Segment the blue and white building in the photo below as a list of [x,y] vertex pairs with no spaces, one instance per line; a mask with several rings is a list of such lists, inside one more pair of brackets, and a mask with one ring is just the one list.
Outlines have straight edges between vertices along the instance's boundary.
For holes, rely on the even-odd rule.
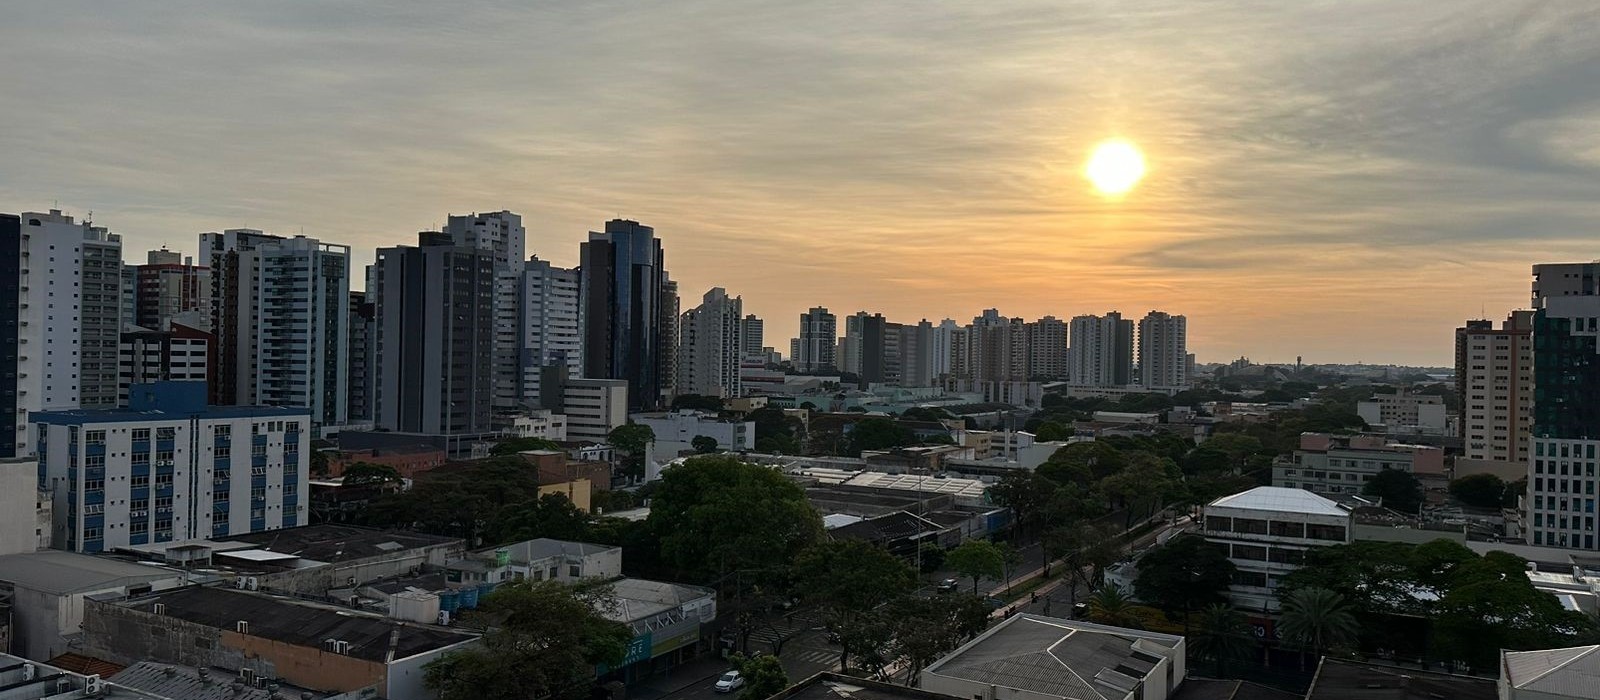
[[99,552],[129,545],[223,537],[308,524],[308,479],[312,418],[309,409],[295,407],[207,406],[205,382],[161,382],[133,386],[126,409],[45,411],[33,414],[39,457],[39,483],[53,495],[53,545],[73,552]]

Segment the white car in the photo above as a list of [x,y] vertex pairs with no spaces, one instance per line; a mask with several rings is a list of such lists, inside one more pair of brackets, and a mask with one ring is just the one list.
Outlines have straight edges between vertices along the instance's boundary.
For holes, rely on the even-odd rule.
[[731,692],[740,688],[745,684],[745,678],[737,671],[728,671],[719,678],[714,687],[717,693],[726,693]]

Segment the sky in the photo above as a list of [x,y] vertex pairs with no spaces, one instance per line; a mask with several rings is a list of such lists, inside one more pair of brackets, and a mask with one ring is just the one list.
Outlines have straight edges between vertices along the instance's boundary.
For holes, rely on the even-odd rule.
[[[351,245],[360,264],[379,246],[408,244],[452,214],[509,209],[523,215],[532,255],[575,265],[580,241],[612,217],[654,225],[688,309],[709,287],[722,286],[767,322],[767,343],[785,352],[804,308],[881,312],[895,321],[969,319],[988,307],[1026,318],[1159,309],[1188,316],[1190,350],[1203,362],[1232,360],[1452,364],[1454,326],[1526,305],[1532,263],[1600,259],[1600,25],[1600,2],[1083,0],[948,2],[881,0],[677,0],[671,2],[92,2],[9,2],[0,29],[0,211],[68,210],[122,234],[130,262],[158,246],[193,253],[198,232],[245,226]],[[1091,148],[1110,137],[1131,140],[1144,152],[1150,172],[1135,190],[1115,200],[1095,193],[1081,174]]]

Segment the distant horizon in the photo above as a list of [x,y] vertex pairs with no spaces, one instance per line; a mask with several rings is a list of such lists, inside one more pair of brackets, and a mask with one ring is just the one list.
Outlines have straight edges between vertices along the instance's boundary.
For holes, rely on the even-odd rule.
[[707,0],[639,7],[544,2],[461,6],[426,3],[258,3],[180,0],[151,7],[64,0],[18,5],[0,31],[0,63],[27,68],[0,73],[1,115],[0,204],[95,213],[133,249],[193,250],[198,232],[243,226],[347,244],[362,264],[378,246],[408,244],[451,212],[510,209],[525,216],[531,254],[571,267],[586,233],[617,216],[655,227],[684,300],[721,286],[768,322],[773,347],[784,352],[805,307],[877,311],[896,321],[967,319],[988,307],[1025,318],[1158,309],[1189,317],[1189,346],[1202,358],[1307,356],[1435,366],[1453,359],[1453,330],[1470,318],[1498,319],[1527,303],[1532,264],[1600,258],[1600,44],[1590,37],[1600,5],[1474,0],[1458,3],[1225,3],[1002,0],[910,6]]

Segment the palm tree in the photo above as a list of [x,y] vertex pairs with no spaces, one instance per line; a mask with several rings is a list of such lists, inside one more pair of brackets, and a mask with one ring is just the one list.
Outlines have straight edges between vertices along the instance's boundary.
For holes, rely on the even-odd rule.
[[1152,609],[1139,605],[1118,586],[1113,583],[1095,590],[1088,599],[1089,619],[1094,622],[1107,625],[1141,630]]
[[[1359,628],[1351,607],[1339,593],[1321,587],[1308,587],[1293,591],[1284,597],[1279,627],[1284,639],[1314,652],[1319,660],[1327,648],[1349,644],[1357,638]],[[1304,670],[1304,655],[1300,661]]]
[[1226,604],[1214,604],[1201,611],[1200,629],[1191,637],[1190,648],[1203,658],[1212,658],[1216,663],[1216,678],[1225,678],[1225,665],[1228,660],[1244,658],[1249,654],[1253,640],[1242,616]]

